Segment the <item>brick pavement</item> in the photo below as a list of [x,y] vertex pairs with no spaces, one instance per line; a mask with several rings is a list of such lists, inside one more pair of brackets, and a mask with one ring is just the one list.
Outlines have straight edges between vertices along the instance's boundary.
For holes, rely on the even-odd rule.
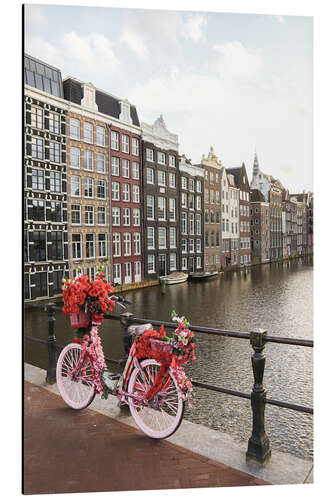
[[154,440],[147,437],[140,431],[100,413],[90,409],[75,411],[67,407],[59,396],[41,387],[25,381],[24,386],[24,494],[144,490],[207,487],[264,485],[269,483],[165,441]]

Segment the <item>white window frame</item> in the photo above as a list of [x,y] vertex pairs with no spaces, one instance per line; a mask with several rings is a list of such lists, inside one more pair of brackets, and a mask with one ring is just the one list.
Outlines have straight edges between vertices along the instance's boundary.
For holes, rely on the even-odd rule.
[[125,153],[129,154],[130,150],[130,136],[126,134],[123,133],[121,139],[121,149],[123,153]]
[[[106,161],[105,154],[101,153],[97,153],[97,172],[100,173],[106,173]],[[102,163],[102,167],[101,169],[101,165]]]
[[123,234],[124,252],[124,256],[131,256],[132,252],[131,243],[131,234],[130,232],[126,232],[124,233]]
[[140,226],[140,216],[141,216],[140,212],[140,208],[133,208],[133,226]]
[[[71,187],[71,197],[81,197],[81,177],[79,176],[71,176],[71,184],[70,189]],[[78,192],[79,190],[78,194],[74,194],[74,192],[73,188],[74,182],[77,182],[77,186],[75,186],[79,188]]]
[[132,163],[132,179],[136,180],[140,180],[140,166],[139,162],[135,162],[137,161],[133,162]]
[[155,273],[155,255],[153,254],[148,254],[147,259],[147,273],[150,274]]
[[135,203],[140,203],[140,186],[133,184],[132,189],[132,202]]
[[85,149],[84,152],[84,170],[92,172],[93,171],[94,161],[94,155],[93,151]]
[[115,131],[111,131],[111,149],[118,151],[119,151],[119,132]]
[[[80,169],[80,148],[72,146],[70,149],[70,168],[76,169]],[[73,161],[74,157],[77,161],[78,158],[77,167],[76,165]]]
[[111,163],[111,174],[114,176],[119,176],[120,174],[120,158],[115,156],[112,156]]
[[92,123],[84,121],[83,134],[83,141],[86,143],[93,144],[93,141],[94,127]]
[[[148,226],[147,229],[147,248],[148,250],[152,250],[155,249],[155,228],[151,226]],[[150,243],[151,241],[152,243],[152,244]]]
[[112,181],[112,200],[115,201],[120,201],[120,183],[116,181]]
[[[96,145],[105,147],[105,128],[101,126],[97,125],[96,126]],[[102,141],[98,140],[102,137]]]
[[[69,129],[69,133],[70,139],[72,139],[80,141],[80,120],[75,118],[70,118]],[[78,134],[76,135],[72,133],[74,130],[78,131]]]
[[139,156],[139,139],[137,138],[132,137],[132,154],[136,156]]
[[126,183],[123,183],[122,186],[122,201],[129,202],[130,202],[130,184]]
[[[97,224],[101,226],[107,225],[106,224],[106,207],[104,206],[98,206],[97,209]],[[104,218],[104,222],[100,222],[100,214],[104,213],[103,220]],[[102,210],[103,208],[103,212]]]

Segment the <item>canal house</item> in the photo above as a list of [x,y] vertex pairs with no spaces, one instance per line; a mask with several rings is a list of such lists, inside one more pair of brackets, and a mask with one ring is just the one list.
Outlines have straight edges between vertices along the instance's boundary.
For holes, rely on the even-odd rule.
[[181,269],[180,254],[180,242],[179,227],[180,223],[179,202],[179,191],[180,181],[178,151],[179,147],[178,135],[170,132],[166,127],[163,117],[159,116],[152,125],[142,122],[142,154],[143,176],[143,201],[144,267],[146,280],[153,280]]
[[250,211],[251,221],[250,225],[251,229],[251,239],[252,259],[252,263],[255,264],[269,262],[270,258],[270,210],[269,203],[265,201],[263,194],[258,189],[253,189],[250,193]]
[[204,264],[203,258],[204,254],[204,234],[203,230],[204,226],[204,196],[203,192],[204,188],[204,169],[199,165],[192,165],[190,160],[184,154],[180,158],[179,168],[180,174],[180,197],[181,201],[180,212],[180,237],[181,259],[181,270],[187,274],[202,273]]
[[68,243],[67,198],[66,125],[67,104],[64,100],[61,71],[54,67],[26,54],[24,58],[24,195],[23,203],[24,211],[24,297],[26,301],[57,296],[61,294],[62,280],[64,273],[68,273]]
[[221,215],[221,184],[222,164],[214,152],[212,146],[206,158],[203,153],[200,165],[204,172],[204,210],[205,214],[204,233],[204,245],[205,247],[204,272],[220,271],[221,267]]

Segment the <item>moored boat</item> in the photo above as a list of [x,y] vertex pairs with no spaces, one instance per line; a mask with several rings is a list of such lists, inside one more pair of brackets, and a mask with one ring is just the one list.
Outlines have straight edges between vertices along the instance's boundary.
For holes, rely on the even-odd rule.
[[215,271],[211,272],[200,272],[194,273],[189,275],[189,278],[193,280],[203,280],[213,278],[218,276],[218,271]]
[[163,282],[168,285],[182,283],[188,280],[188,275],[182,272],[174,272],[170,274],[162,277],[160,277],[160,281]]

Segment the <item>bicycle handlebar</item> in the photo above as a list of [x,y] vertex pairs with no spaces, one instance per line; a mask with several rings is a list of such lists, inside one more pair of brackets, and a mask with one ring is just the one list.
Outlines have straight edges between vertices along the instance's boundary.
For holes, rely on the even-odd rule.
[[122,303],[129,304],[129,305],[133,303],[127,299],[124,298],[119,296],[112,295],[111,300],[113,300],[117,302]]

